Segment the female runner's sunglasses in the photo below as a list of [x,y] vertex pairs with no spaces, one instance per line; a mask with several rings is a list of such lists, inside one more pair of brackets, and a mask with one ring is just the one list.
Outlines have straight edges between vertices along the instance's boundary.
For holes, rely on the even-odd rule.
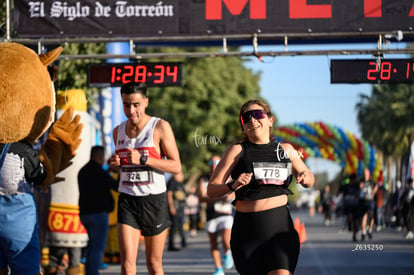
[[258,109],[260,110],[252,110],[245,112],[241,115],[241,122],[243,125],[246,121],[247,122],[252,118],[256,119],[257,120],[262,119],[266,117],[266,113],[262,110]]

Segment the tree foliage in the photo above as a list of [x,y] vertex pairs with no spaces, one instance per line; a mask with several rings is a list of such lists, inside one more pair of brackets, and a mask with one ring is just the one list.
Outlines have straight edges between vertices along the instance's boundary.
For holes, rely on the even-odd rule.
[[[85,60],[78,59],[74,60],[59,60],[59,69],[58,80],[56,84],[56,88],[60,90],[73,89],[83,89],[89,98],[90,93],[99,91],[95,88],[91,88],[87,87],[87,68],[88,64],[93,63],[98,63],[102,61],[96,60]],[[104,43],[84,43],[82,44],[67,44],[62,46],[63,50],[62,54],[68,55],[87,54],[94,54],[105,53],[106,49]]]
[[6,11],[7,13],[6,6],[6,1],[4,0],[0,0],[0,35],[1,37],[5,37],[6,33],[6,18],[7,20]]
[[395,156],[400,157],[407,152],[413,137],[414,129],[414,85],[377,85],[373,86],[372,92],[371,96],[360,95],[360,100],[356,107],[358,113],[357,117],[360,127],[362,133],[362,137],[383,152],[384,156]]

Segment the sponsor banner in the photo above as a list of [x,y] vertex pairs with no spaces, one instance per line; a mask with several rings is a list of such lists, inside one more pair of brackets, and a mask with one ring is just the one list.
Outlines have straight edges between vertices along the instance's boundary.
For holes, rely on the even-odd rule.
[[386,33],[399,30],[404,31],[411,31],[414,25],[414,2],[405,0],[247,0],[132,0],[126,1],[120,0],[44,1],[20,0],[14,2],[14,8],[13,37],[39,38],[74,37],[145,37],[192,36],[264,34],[312,34],[318,33],[326,35],[338,33]]

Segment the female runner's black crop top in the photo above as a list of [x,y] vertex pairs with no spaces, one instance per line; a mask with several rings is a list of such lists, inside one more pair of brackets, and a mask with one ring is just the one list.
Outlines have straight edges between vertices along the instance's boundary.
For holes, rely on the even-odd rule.
[[284,194],[289,195],[293,193],[288,187],[292,179],[292,163],[287,154],[279,143],[271,142],[267,144],[256,144],[249,142],[241,142],[242,150],[241,155],[231,174],[232,179],[235,180],[243,173],[248,173],[253,172],[252,178],[249,184],[236,190],[236,200],[257,200],[267,198]]

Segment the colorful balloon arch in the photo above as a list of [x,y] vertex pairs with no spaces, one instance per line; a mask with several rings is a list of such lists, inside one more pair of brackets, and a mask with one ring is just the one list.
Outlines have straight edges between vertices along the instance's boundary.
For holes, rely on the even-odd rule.
[[339,164],[344,170],[346,174],[356,173],[357,175],[362,176],[365,166],[370,170],[373,180],[378,180],[381,174],[381,163],[376,154],[372,146],[367,142],[357,138],[354,134],[341,128],[320,122],[314,122],[312,123],[297,123],[290,125],[278,127],[274,131],[275,139],[278,141],[291,143],[294,147],[302,153],[304,159],[311,157],[321,158],[331,160]]

